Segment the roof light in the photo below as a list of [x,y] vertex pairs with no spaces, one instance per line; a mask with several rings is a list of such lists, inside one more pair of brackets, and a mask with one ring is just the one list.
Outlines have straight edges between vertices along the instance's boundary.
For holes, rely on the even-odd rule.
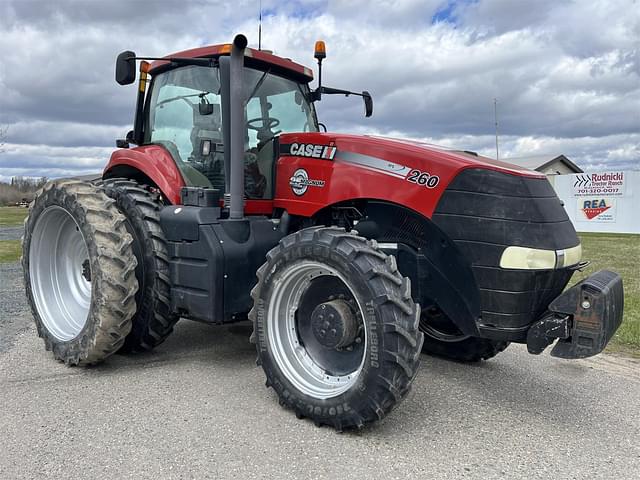
[[326,58],[326,49],[325,42],[321,40],[315,41],[314,58],[315,58],[319,60]]

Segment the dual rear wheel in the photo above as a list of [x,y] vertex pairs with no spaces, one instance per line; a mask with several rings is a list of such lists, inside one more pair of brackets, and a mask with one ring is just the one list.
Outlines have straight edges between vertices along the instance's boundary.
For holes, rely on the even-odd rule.
[[131,320],[136,310],[135,295],[139,288],[135,273],[137,261],[133,252],[133,239],[125,227],[125,218],[106,194],[89,183],[74,180],[63,180],[49,183],[37,194],[25,223],[22,258],[26,293],[39,334],[43,339],[47,350],[51,350],[57,359],[71,365],[88,365],[97,363],[120,349],[131,329]]
[[71,365],[85,365],[98,363],[117,351],[145,351],[157,346],[170,334],[177,319],[170,311],[169,298],[170,283],[166,246],[159,222],[160,198],[145,187],[127,179],[111,179],[97,184],[74,180],[61,180],[48,183],[36,196],[25,223],[22,258],[26,291],[39,334],[57,359]]

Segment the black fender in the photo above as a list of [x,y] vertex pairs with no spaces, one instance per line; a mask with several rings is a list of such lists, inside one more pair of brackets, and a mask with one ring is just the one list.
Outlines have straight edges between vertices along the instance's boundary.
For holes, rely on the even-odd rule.
[[137,168],[127,165],[116,165],[103,173],[102,178],[104,180],[112,178],[125,178],[137,181],[138,183],[158,188],[155,182],[146,174]]
[[[353,227],[362,235],[382,243],[381,248],[387,252],[395,254],[400,272],[411,279],[413,299],[425,309],[436,305],[465,335],[480,336],[477,324],[481,314],[480,293],[469,261],[448,235],[429,219],[414,211],[392,203],[370,200],[360,207],[363,218]],[[387,250],[385,243],[392,243],[391,249]]]

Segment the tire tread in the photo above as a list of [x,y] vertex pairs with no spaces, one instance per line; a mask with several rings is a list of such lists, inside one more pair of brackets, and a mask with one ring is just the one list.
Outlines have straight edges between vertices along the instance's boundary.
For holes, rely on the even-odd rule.
[[134,317],[132,330],[125,340],[122,350],[130,353],[149,351],[161,344],[172,332],[178,317],[171,312],[170,297],[169,260],[166,241],[160,225],[160,211],[163,205],[158,195],[152,194],[148,186],[141,184],[134,180],[125,178],[110,178],[99,183],[128,221],[131,228],[137,231],[136,235],[141,243],[139,262],[144,263],[145,269],[149,272],[141,283],[141,291],[138,296],[140,304]]
[[341,415],[327,416],[307,411],[303,402],[277,379],[273,371],[265,367],[266,358],[262,358],[263,353],[257,344],[258,359],[257,363],[263,366],[266,377],[266,385],[275,389],[281,403],[294,411],[298,418],[309,418],[318,425],[328,425],[340,431],[344,429],[361,428],[365,425],[383,418],[407,395],[419,366],[423,335],[418,329],[419,305],[415,304],[410,295],[410,282],[399,273],[395,259],[378,249],[377,243],[338,227],[310,227],[296,232],[283,238],[267,255],[267,262],[257,270],[258,283],[250,293],[255,303],[248,316],[254,327],[251,339],[257,343],[256,333],[260,328],[258,311],[263,300],[262,293],[265,289],[266,271],[275,267],[275,261],[283,258],[289,249],[301,243],[326,247],[332,251],[336,251],[353,262],[363,278],[367,278],[373,292],[372,297],[377,307],[386,309],[380,334],[384,336],[385,351],[381,351],[379,372],[370,381],[374,384],[367,388],[370,394],[362,408],[345,412]]
[[[25,288],[39,335],[44,341],[46,349],[52,351],[56,359],[68,365],[93,365],[99,363],[119,349],[131,328],[131,320],[136,310],[135,296],[138,286],[134,273],[137,262],[132,249],[133,239],[124,226],[124,218],[103,191],[90,183],[72,179],[49,181],[36,195],[30,206],[29,214],[25,221],[22,262],[25,278]],[[63,206],[74,218],[83,230],[90,253],[92,276],[92,299],[87,321],[84,328],[77,337],[69,341],[60,341],[50,334],[41,319],[34,302],[29,273],[29,251],[32,232],[38,216],[43,209],[52,205]]]

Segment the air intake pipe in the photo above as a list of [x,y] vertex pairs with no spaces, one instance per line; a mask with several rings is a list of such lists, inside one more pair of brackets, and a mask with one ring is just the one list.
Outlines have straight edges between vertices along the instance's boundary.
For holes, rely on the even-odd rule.
[[230,58],[230,87],[229,91],[230,97],[230,202],[230,211],[229,215],[231,219],[241,219],[244,215],[244,114],[245,91],[243,75],[244,63],[244,51],[248,42],[244,35],[238,34],[233,41]]

